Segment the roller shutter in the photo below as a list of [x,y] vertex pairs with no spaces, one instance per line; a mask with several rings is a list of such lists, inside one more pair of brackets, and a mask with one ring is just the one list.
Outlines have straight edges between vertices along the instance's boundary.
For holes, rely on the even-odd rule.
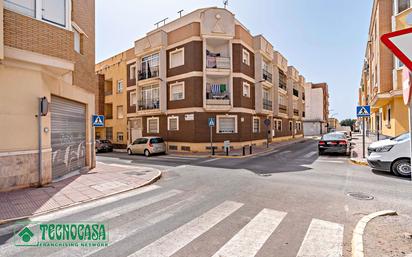
[[55,179],[82,168],[86,166],[86,106],[83,104],[68,100],[58,97],[52,96],[51,101],[51,136],[52,158],[52,178]]

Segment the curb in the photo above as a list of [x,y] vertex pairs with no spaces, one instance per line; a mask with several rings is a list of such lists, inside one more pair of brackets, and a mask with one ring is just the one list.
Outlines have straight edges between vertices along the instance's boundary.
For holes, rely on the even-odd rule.
[[369,166],[367,162],[363,161],[361,161],[355,160],[351,158],[350,161],[353,165],[354,164],[364,166]]
[[33,215],[23,216],[15,218],[12,218],[4,220],[0,220],[0,225],[2,225],[6,224],[10,222],[22,220],[50,213],[61,210],[67,208],[99,200],[119,194],[137,189],[148,185],[152,184],[161,178],[162,174],[162,171],[158,170],[157,169],[158,174],[148,181],[140,185],[133,188],[116,192],[97,198],[84,200],[85,201],[80,201],[75,203],[63,206],[45,211],[37,213]]
[[383,211],[375,212],[363,217],[357,224],[353,232],[352,243],[352,257],[364,257],[363,238],[363,236],[367,223],[373,219],[379,216],[396,215],[397,215],[397,212],[392,210],[385,210]]

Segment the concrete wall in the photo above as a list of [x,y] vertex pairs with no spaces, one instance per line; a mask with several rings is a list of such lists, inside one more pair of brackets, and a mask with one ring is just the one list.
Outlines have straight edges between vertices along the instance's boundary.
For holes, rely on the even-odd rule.
[[312,89],[311,84],[307,84],[306,86],[305,84],[305,93],[306,97],[305,104],[305,120],[315,120],[322,121],[324,117],[323,117],[324,112],[323,108],[324,104],[323,99],[323,89],[319,88]]

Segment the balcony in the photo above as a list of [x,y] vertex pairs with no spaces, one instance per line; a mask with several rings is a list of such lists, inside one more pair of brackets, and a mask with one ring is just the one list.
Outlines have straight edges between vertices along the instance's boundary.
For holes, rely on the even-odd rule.
[[271,83],[272,83],[272,74],[266,70],[264,68],[263,71],[263,79]]
[[138,101],[138,109],[139,111],[146,110],[150,110],[159,109],[160,105],[160,102],[158,98],[154,99],[143,99]]
[[224,83],[207,83],[206,88],[206,104],[209,105],[230,105],[230,95],[228,85]]
[[156,78],[159,77],[159,66],[152,66],[150,67],[149,67],[142,69],[138,71],[138,81],[152,78]]
[[293,95],[297,97],[299,97],[299,91],[297,89],[293,89]]
[[206,68],[211,69],[230,69],[230,59],[229,57],[211,56],[207,56],[206,59]]
[[284,81],[280,79],[279,82],[279,88],[280,88],[286,91],[287,90],[286,81]]
[[279,104],[279,112],[282,113],[287,114],[287,106],[285,105]]
[[268,99],[263,99],[263,109],[266,110],[270,110],[271,112],[272,108],[272,101]]

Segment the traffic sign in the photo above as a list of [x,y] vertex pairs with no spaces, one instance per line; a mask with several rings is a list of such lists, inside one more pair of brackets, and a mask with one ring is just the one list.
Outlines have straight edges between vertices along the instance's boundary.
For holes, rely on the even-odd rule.
[[408,105],[411,99],[412,89],[412,74],[410,70],[404,66],[402,74],[403,82],[403,98],[405,105]]
[[357,112],[356,110],[357,116],[358,117],[369,117],[370,115],[370,106],[357,106]]
[[210,127],[214,127],[215,125],[215,118],[208,118],[208,126]]
[[396,31],[382,35],[381,40],[391,51],[409,70],[412,70],[412,28],[409,28],[397,31]]
[[271,123],[270,119],[265,119],[264,122],[265,126],[268,127],[269,127]]
[[92,126],[97,127],[104,127],[104,115],[92,115]]

